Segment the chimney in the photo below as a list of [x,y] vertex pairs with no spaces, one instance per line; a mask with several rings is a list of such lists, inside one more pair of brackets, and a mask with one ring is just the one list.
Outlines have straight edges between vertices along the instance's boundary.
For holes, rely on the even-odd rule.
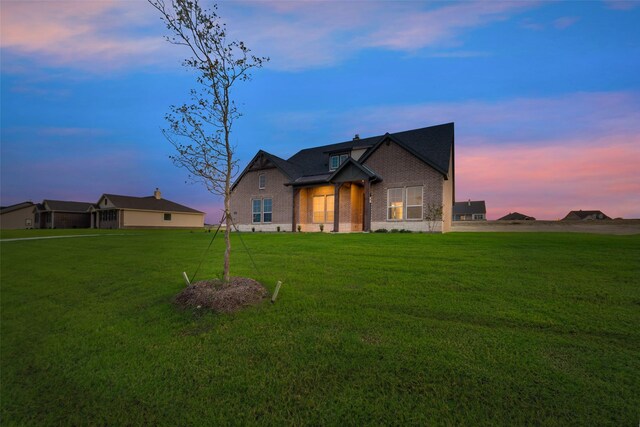
[[159,188],[156,188],[153,194],[155,198],[155,199],[160,200],[161,198],[161,191],[160,193]]
[[472,200],[468,199],[468,206],[471,206],[471,201]]
[[355,134],[354,138],[352,139],[355,141],[360,139],[359,134]]

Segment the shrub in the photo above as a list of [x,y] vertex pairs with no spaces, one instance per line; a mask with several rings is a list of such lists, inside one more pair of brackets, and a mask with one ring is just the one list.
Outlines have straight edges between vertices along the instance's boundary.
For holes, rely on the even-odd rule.
[[392,229],[391,228],[390,233],[397,233],[401,231],[398,229],[394,229],[396,228]]
[[323,232],[324,228],[324,224],[320,224],[319,227],[320,228],[320,232]]
[[277,232],[280,232],[281,231],[281,227],[279,226],[277,226]]
[[252,232],[255,232],[255,227],[252,227],[251,231],[252,229]]
[[377,233],[387,233],[388,231],[387,229],[383,228],[379,229],[378,229],[373,232]]
[[297,227],[297,231],[300,232],[301,232],[301,225],[298,225]]

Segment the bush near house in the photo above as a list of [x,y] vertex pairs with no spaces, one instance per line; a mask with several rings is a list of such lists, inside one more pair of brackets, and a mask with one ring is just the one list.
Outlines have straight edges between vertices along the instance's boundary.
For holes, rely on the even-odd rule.
[[[96,424],[101,425],[337,424],[632,425],[638,421],[640,370],[640,236],[535,233],[393,234],[247,233],[242,236],[258,267],[257,273],[236,234],[232,275],[255,277],[273,291],[277,279],[284,282],[276,304],[267,303],[232,315],[215,315],[199,310],[177,310],[170,300],[183,287],[182,270],[192,274],[212,235],[185,231],[120,231],[97,237],[2,242],[0,318],[0,416],[6,425]],[[223,241],[217,239],[196,280],[221,273]],[[59,234],[63,231],[43,230],[48,233],[3,233],[1,238]]]

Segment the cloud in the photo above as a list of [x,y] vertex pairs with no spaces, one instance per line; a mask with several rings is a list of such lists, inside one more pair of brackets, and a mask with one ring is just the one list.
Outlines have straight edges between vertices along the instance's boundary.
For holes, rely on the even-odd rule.
[[126,2],[110,0],[99,1],[6,1],[2,3],[2,24],[0,45],[5,53],[26,57],[36,58],[42,64],[57,66],[67,66],[94,71],[110,71],[131,65],[149,65],[158,61],[158,53],[162,51],[165,43],[158,34],[145,34],[139,31],[141,27],[148,25],[152,16],[142,8],[147,3],[139,2]]
[[624,11],[633,9],[639,6],[640,4],[639,2],[631,0],[603,0],[607,8],[615,10],[619,10]]
[[573,25],[577,22],[578,22],[580,18],[579,17],[571,16],[565,16],[567,17],[562,17],[557,19],[553,21],[553,26],[557,29],[563,30]]
[[[426,47],[441,50],[461,45],[461,36],[468,31],[504,20],[536,4],[528,2],[480,2],[446,3],[437,7],[419,2],[343,2],[305,2],[224,2],[220,4],[220,14],[227,23],[232,37],[241,39],[258,54],[273,57],[270,67],[283,70],[297,70],[334,65],[365,49],[382,49],[407,52],[415,52]],[[162,37],[166,32],[156,11],[145,2],[128,2],[108,0],[86,2],[61,0],[53,2],[9,1],[2,2],[2,25],[0,43],[6,57],[12,60],[2,68],[12,67],[14,56],[31,58],[42,64],[77,68],[97,72],[168,63],[174,66],[185,52],[167,43]],[[464,53],[453,51],[449,57],[465,57]]]

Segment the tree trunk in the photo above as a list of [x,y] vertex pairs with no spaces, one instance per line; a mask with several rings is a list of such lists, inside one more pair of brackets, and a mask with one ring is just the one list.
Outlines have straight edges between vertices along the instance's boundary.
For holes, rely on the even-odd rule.
[[224,202],[226,227],[225,230],[225,251],[224,256],[223,279],[224,283],[228,283],[230,279],[230,261],[231,247],[230,236],[232,225],[232,221],[230,209],[229,204],[229,195],[225,194]]

